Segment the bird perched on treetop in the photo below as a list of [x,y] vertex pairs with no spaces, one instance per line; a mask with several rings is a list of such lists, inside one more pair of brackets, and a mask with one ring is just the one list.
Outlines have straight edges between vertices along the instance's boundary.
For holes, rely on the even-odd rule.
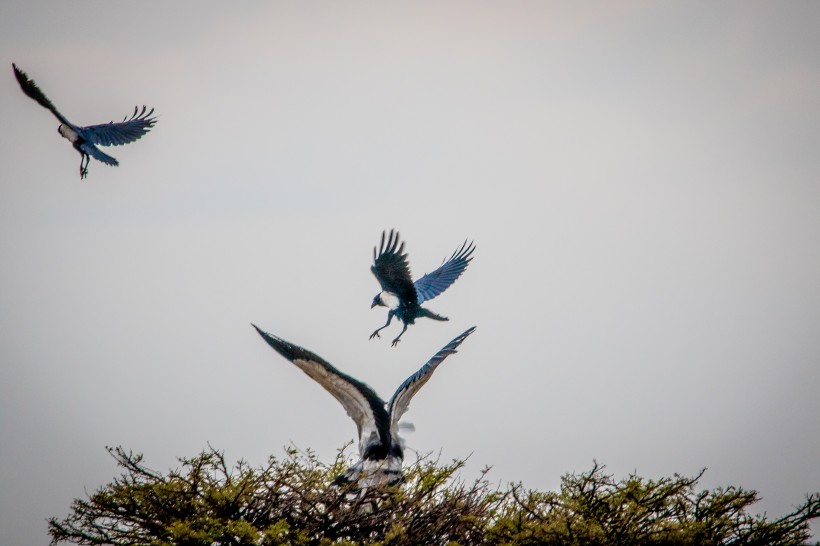
[[379,331],[390,325],[394,315],[403,323],[403,330],[392,342],[393,347],[397,344],[409,325],[414,323],[416,318],[424,317],[446,322],[448,318],[438,315],[420,306],[423,302],[433,299],[447,289],[463,272],[471,260],[471,254],[476,249],[472,241],[468,246],[466,241],[436,270],[423,276],[413,283],[403,243],[399,244],[399,233],[392,230],[386,240],[386,232],[383,232],[379,248],[374,247],[374,264],[370,267],[383,290],[373,298],[371,307],[382,306],[389,308],[386,324],[372,333],[370,338],[379,337]]
[[28,75],[13,64],[14,74],[23,92],[28,96],[53,113],[61,123],[58,129],[59,134],[71,142],[73,146],[81,155],[80,175],[81,179],[87,176],[90,156],[108,165],[117,166],[119,161],[99,150],[96,145],[106,146],[127,144],[137,140],[150,130],[156,122],[156,117],[150,117],[154,110],[146,112],[147,108],[143,106],[140,112],[137,106],[130,118],[126,116],[122,122],[101,124],[82,127],[74,125],[63,116]]
[[401,384],[387,403],[376,394],[371,387],[340,371],[317,355],[300,347],[265,332],[253,325],[256,330],[270,346],[317,382],[342,404],[347,413],[355,421],[358,431],[360,460],[341,473],[334,481],[333,485],[356,484],[359,489],[386,483],[392,485],[403,481],[402,467],[403,459],[403,441],[399,436],[399,421],[408,409],[411,399],[430,378],[437,367],[446,357],[457,352],[457,348],[476,328],[472,327],[454,339],[433,356],[428,362]]

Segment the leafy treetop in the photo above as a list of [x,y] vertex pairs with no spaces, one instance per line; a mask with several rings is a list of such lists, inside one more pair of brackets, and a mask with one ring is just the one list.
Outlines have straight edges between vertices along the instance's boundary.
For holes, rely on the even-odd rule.
[[498,488],[486,480],[487,468],[471,483],[457,476],[465,461],[444,463],[422,456],[406,470],[407,480],[403,485],[358,491],[328,485],[350,462],[341,449],[332,465],[322,464],[312,451],[287,450],[282,458],[271,457],[265,466],[255,469],[243,461],[229,467],[223,453],[211,448],[192,458],[180,459],[181,467],[164,474],[145,467],[142,456],[119,447],[108,449],[124,472],[85,499],[75,499],[66,519],[51,518],[48,523],[53,545],[63,541],[86,545],[214,546],[227,545],[465,545],[658,545],[801,545],[809,539],[809,522],[820,515],[820,492],[810,495],[790,513],[772,521],[747,511],[759,498],[756,492],[736,487],[700,490],[696,486],[702,474],[649,480],[633,474],[618,482],[596,462],[589,471],[563,476],[559,492],[530,490],[517,483]]

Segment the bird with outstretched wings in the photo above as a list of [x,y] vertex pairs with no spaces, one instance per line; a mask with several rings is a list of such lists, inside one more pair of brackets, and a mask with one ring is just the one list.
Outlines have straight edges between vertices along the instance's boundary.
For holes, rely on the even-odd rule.
[[52,112],[61,123],[57,131],[65,138],[70,141],[72,145],[81,155],[80,175],[81,179],[86,177],[88,173],[88,165],[91,156],[108,165],[115,166],[119,164],[117,160],[100,150],[97,146],[114,146],[127,144],[138,140],[150,130],[156,122],[156,117],[152,117],[154,109],[149,110],[144,105],[140,111],[137,106],[131,116],[125,116],[121,122],[115,122],[86,126],[79,126],[72,123],[64,116],[59,111],[50,100],[27,74],[13,64],[13,70],[16,78],[23,92],[42,106]]
[[358,446],[360,459],[339,475],[333,483],[337,485],[354,483],[359,489],[380,484],[394,484],[402,482],[403,442],[399,435],[399,421],[406,412],[412,399],[423,385],[428,381],[439,364],[450,355],[456,353],[459,346],[476,328],[471,328],[455,338],[439,351],[423,366],[401,384],[387,404],[366,384],[342,372],[316,354],[268,333],[253,325],[256,330],[271,347],[318,383],[338,401],[356,424],[359,440]]
[[431,300],[442,293],[460,277],[471,261],[475,246],[472,242],[468,245],[466,241],[438,268],[413,282],[406,254],[398,232],[392,229],[389,234],[383,231],[379,247],[374,247],[374,262],[370,269],[383,289],[372,300],[371,308],[381,306],[388,308],[388,315],[386,324],[372,333],[370,338],[379,337],[379,331],[389,326],[394,316],[403,323],[403,330],[392,342],[393,347],[397,344],[409,325],[414,323],[417,318],[424,317],[443,322],[450,319],[434,313],[420,305],[425,302]]

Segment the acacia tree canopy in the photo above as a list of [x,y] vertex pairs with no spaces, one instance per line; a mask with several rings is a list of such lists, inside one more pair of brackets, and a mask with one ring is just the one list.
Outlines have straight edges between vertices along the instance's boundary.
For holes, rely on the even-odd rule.
[[163,474],[145,467],[142,456],[119,447],[108,449],[122,469],[121,475],[86,498],[74,500],[66,519],[51,518],[48,523],[52,544],[67,542],[86,545],[214,545],[409,545],[413,544],[468,545],[504,544],[511,545],[549,544],[560,545],[801,545],[809,539],[808,523],[820,515],[820,493],[811,494],[789,514],[774,520],[748,512],[759,497],[756,492],[733,487],[704,490],[696,487],[703,472],[691,478],[679,475],[652,481],[633,474],[617,482],[598,462],[587,472],[564,475],[559,491],[536,491],[515,483],[504,487],[494,486],[486,479],[487,468],[471,483],[457,476],[465,461],[442,462],[423,456],[406,469],[407,481],[401,486],[375,488],[362,492],[330,486],[332,479],[350,463],[342,448],[331,465],[321,463],[312,451],[287,449],[283,458],[270,457],[266,465],[255,469],[243,461],[229,467],[223,453],[211,448],[194,457],[180,459],[180,467]]

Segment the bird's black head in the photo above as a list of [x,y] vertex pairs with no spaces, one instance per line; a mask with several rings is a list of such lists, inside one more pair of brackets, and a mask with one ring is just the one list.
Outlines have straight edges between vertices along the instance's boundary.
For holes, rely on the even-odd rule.
[[371,309],[377,306],[384,306],[383,302],[382,302],[380,297],[380,293],[374,297],[374,298],[371,305]]

